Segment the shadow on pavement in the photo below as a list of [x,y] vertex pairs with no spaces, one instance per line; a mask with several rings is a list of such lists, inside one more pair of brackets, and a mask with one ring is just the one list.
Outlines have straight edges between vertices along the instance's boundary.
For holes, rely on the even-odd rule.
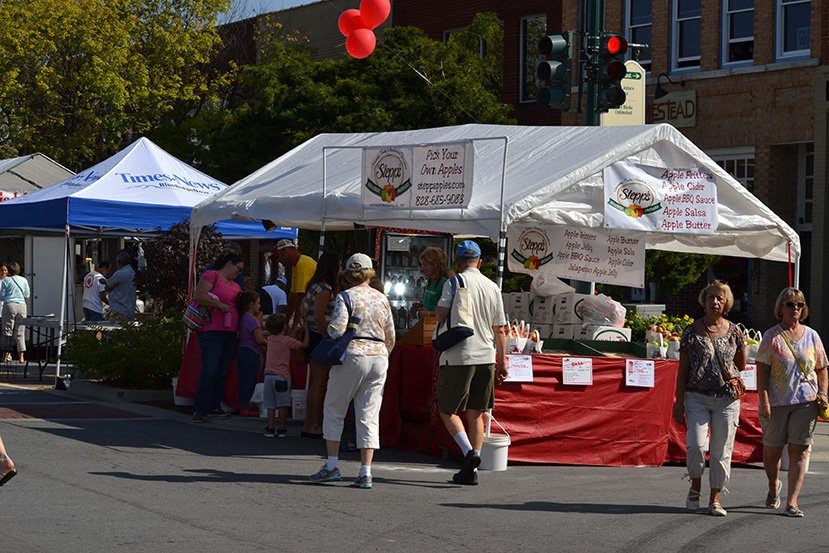
[[619,514],[688,514],[687,510],[679,507],[650,505],[574,503],[564,503],[535,501],[518,504],[443,503],[442,506],[470,509],[497,509],[506,510],[575,513],[610,515]]

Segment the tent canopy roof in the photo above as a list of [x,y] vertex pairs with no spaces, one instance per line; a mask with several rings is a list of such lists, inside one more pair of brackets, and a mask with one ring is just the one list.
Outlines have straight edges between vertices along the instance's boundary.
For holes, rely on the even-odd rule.
[[[216,193],[225,190],[227,186],[177,159],[146,138],[142,137],[124,149],[89,169],[65,179],[53,185],[3,203],[0,207],[0,228],[34,230],[62,230],[68,223],[73,229],[116,234],[150,232],[166,229],[189,216],[194,205]],[[248,222],[229,221],[218,225],[219,231],[229,236],[278,238],[284,236],[295,236],[295,230],[278,230],[266,234],[262,226]]]
[[[600,228],[604,218],[603,169],[614,162],[624,161],[668,168],[701,168],[713,173],[717,182],[719,223],[716,235],[647,233],[647,248],[787,261],[787,242],[796,256],[800,250],[799,237],[789,226],[677,130],[667,124],[619,127],[536,127],[469,124],[460,126],[393,132],[318,135],[233,185],[198,204],[193,211],[194,228],[222,219],[255,220],[269,219],[283,225],[311,229],[321,229],[323,219],[327,230],[354,228],[354,224],[400,227],[497,238],[500,228],[519,222]],[[401,146],[447,142],[472,139],[475,153],[472,199],[467,209],[415,211],[363,209],[361,197],[362,154],[359,147]],[[501,206],[502,169],[505,173],[503,220]],[[324,164],[326,174],[324,195]]]
[[22,194],[27,194],[72,177],[74,173],[40,152],[34,154],[8,159],[0,160],[0,191]]

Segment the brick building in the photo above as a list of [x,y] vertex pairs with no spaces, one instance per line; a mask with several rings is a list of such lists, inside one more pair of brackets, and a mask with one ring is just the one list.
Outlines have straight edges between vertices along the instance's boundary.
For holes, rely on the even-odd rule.
[[[648,69],[647,122],[666,121],[674,125],[740,181],[800,234],[803,251],[800,284],[813,308],[810,323],[819,330],[829,330],[829,295],[821,285],[829,276],[829,261],[823,254],[829,239],[829,227],[821,214],[829,204],[826,190],[829,107],[829,0],[606,0],[606,29],[621,32],[631,41],[651,44],[639,61]],[[579,0],[503,2],[496,0],[395,0],[392,16],[393,24],[418,26],[437,40],[468,24],[478,11],[492,11],[504,21],[503,100],[515,106],[514,115],[522,125],[583,125],[582,116],[538,107],[533,103],[535,50],[540,33],[579,29]],[[737,309],[759,329],[772,324],[772,306],[779,290],[787,284],[787,267],[783,263],[727,258],[714,267],[710,275],[728,279],[740,303]],[[696,289],[667,299],[677,307],[696,314]],[[662,87],[672,94],[653,100],[658,76]]]

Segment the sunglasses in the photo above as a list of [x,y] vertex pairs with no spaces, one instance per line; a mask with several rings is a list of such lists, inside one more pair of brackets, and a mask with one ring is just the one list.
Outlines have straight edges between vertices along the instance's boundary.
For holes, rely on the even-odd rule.
[[786,302],[785,303],[786,307],[793,308],[803,309],[806,305],[806,303],[804,302],[798,302],[788,301]]

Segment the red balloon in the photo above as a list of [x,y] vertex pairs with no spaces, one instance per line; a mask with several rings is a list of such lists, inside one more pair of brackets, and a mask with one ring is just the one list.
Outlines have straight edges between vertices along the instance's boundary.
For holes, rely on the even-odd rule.
[[362,18],[360,10],[356,9],[348,9],[342,13],[338,21],[338,26],[340,31],[344,36],[348,37],[354,30],[367,27]]
[[360,12],[362,15],[362,19],[368,29],[374,29],[384,22],[388,17],[391,11],[391,5],[389,0],[362,0],[360,6]]
[[376,46],[376,38],[372,30],[364,28],[352,30],[346,40],[346,49],[351,56],[357,59],[362,59],[368,57],[374,50]]

